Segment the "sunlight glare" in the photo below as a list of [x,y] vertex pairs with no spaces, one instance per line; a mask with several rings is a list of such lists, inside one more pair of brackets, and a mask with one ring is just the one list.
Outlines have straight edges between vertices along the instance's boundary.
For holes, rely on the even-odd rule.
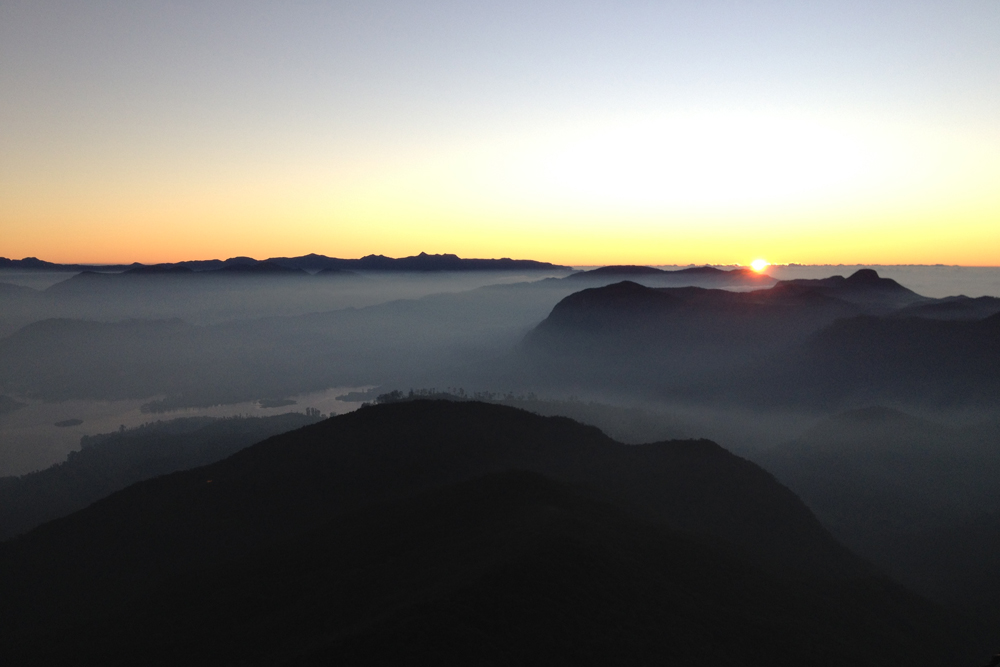
[[863,185],[870,175],[872,156],[863,141],[849,132],[814,120],[757,114],[706,115],[637,119],[632,122],[566,130],[566,141],[539,160],[541,171],[536,178],[550,196],[560,194],[589,202],[633,206],[721,206],[802,201]]

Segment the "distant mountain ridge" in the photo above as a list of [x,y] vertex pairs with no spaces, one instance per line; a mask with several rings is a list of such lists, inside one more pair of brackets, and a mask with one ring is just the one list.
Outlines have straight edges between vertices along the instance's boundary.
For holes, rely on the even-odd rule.
[[342,269],[360,271],[392,271],[415,272],[440,271],[494,271],[571,270],[569,267],[534,260],[503,258],[495,259],[461,258],[454,254],[429,254],[422,252],[418,255],[394,259],[383,255],[370,255],[357,259],[344,259],[312,254],[296,257],[281,257],[258,260],[248,257],[235,257],[224,260],[197,260],[149,265],[138,263],[121,265],[57,264],[31,257],[18,260],[0,257],[0,269],[65,271],[125,272],[130,274],[183,273],[198,273],[224,270],[240,272],[260,272],[277,273],[283,270],[297,272],[314,272],[332,269]]
[[769,275],[744,268],[723,269],[710,266],[691,267],[674,270],[667,270],[638,265],[610,265],[591,270],[576,272],[562,279],[571,282],[598,284],[608,284],[622,280],[645,282],[648,286],[693,285],[712,287],[767,287],[776,283],[776,279]]

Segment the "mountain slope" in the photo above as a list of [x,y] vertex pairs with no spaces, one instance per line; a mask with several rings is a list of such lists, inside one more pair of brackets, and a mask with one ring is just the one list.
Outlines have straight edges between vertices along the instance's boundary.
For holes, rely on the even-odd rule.
[[19,664],[69,659],[110,663],[282,664],[292,660],[375,664],[413,655],[505,665],[549,661],[629,664],[672,655],[680,665],[723,659],[746,665],[819,664],[929,664],[960,653],[961,632],[932,607],[890,584],[832,540],[796,497],[762,470],[706,441],[680,441],[641,446],[620,445],[589,426],[482,403],[415,401],[367,408],[267,440],[218,463],[142,482],[8,543],[0,543],[0,655]]
[[846,400],[862,404],[886,401],[902,401],[916,404],[959,405],[996,405],[1000,390],[1000,314],[979,321],[949,320],[932,320],[916,317],[902,319],[865,316],[841,320],[819,332],[801,349],[777,362],[773,371],[779,385],[790,388],[809,400],[820,402],[842,402]]
[[526,336],[521,349],[526,365],[554,383],[579,382],[602,387],[632,386],[654,391],[664,391],[693,384],[725,382],[733,372],[806,340],[809,335],[838,319],[863,312],[856,305],[806,289],[776,287],[771,289],[743,292],[698,288],[651,288],[627,281],[604,287],[584,290],[566,297],[554,307],[548,317]]
[[80,451],[70,453],[68,460],[43,470],[18,477],[0,477],[0,540],[7,539],[45,522],[71,513],[136,482],[172,472],[204,465],[222,459],[243,448],[273,435],[314,423],[317,419],[297,412],[269,417],[223,419],[199,418],[179,419],[164,423],[157,423],[122,432],[85,437]]
[[149,554],[161,567],[178,558],[193,560],[231,556],[238,545],[285,538],[334,513],[509,469],[532,470],[569,483],[584,484],[608,494],[642,517],[729,540],[764,560],[818,572],[860,573],[869,571],[826,533],[800,500],[761,469],[707,441],[679,441],[637,446],[620,445],[596,429],[561,418],[543,418],[515,409],[473,402],[416,401],[365,409],[269,439],[216,464],[134,485],[68,518],[47,524],[24,537],[22,548],[39,549],[77,539],[102,544],[97,564],[100,568],[117,548],[129,551],[137,538],[162,540],[167,548]]
[[11,654],[30,664],[63,659],[118,664],[520,664],[625,665],[668,662],[680,665],[727,663],[759,666],[929,664],[951,657],[946,621],[932,609],[887,586],[867,582],[833,585],[819,580],[787,581],[761,570],[719,545],[639,522],[607,503],[531,473],[508,471],[338,517],[303,535],[228,563],[165,580],[146,598],[110,614],[107,634],[87,635],[88,628],[63,630],[41,647],[22,636]]
[[838,275],[823,279],[799,279],[782,281],[779,285],[805,288],[852,303],[863,304],[884,312],[932,300],[922,296],[903,286],[894,280],[880,277],[877,272],[871,269],[861,269],[846,278]]

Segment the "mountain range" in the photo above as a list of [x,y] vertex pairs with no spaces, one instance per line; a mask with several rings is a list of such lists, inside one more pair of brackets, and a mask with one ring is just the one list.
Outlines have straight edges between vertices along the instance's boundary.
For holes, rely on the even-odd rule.
[[380,255],[370,255],[357,259],[344,259],[312,254],[296,257],[281,257],[259,260],[248,257],[235,257],[224,260],[199,260],[149,265],[139,263],[115,265],[61,264],[48,262],[31,257],[19,260],[0,258],[0,269],[40,270],[53,271],[73,271],[126,272],[136,274],[167,273],[182,274],[221,271],[247,271],[275,273],[301,271],[317,272],[324,270],[387,271],[482,271],[569,270],[568,267],[533,260],[497,259],[464,259],[452,254],[422,254],[401,258],[393,258]]
[[563,279],[583,285],[608,284],[625,280],[631,280],[650,286],[683,284],[684,285],[722,287],[758,287],[771,286],[777,281],[771,276],[745,268],[723,269],[709,266],[693,267],[674,270],[665,270],[646,266],[624,265],[613,265],[571,274]]
[[526,336],[520,348],[522,369],[531,377],[547,386],[597,387],[645,391],[692,400],[735,401],[757,406],[806,404],[832,406],[890,400],[940,405],[995,404],[1000,392],[1000,299],[929,299],[871,271],[862,269],[851,276],[812,281],[782,281],[767,289],[738,292],[693,287],[654,288],[627,281],[575,293],[561,300],[547,317]]

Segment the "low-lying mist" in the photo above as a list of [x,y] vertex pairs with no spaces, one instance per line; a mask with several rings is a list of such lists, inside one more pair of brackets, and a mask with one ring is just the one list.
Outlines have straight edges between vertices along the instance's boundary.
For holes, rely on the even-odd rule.
[[[825,416],[871,404],[934,412],[943,419],[972,421],[993,409],[990,373],[996,354],[989,314],[1000,310],[997,299],[933,300],[868,271],[840,279],[781,282],[749,272],[694,269],[678,271],[611,267],[587,273],[481,271],[245,274],[78,273],[38,291],[20,286],[0,291],[6,336],[0,340],[0,393],[13,405],[31,405],[0,417],[0,429],[22,454],[0,456],[13,472],[61,459],[97,414],[161,414],[220,406],[231,415],[254,403],[328,391],[334,387],[464,387],[471,391],[531,393],[570,405],[568,399],[641,409],[664,428],[639,428],[642,437],[616,433],[626,441],[684,436],[711,437],[737,452],[752,452],[791,439]],[[970,352],[965,356],[929,354],[942,341]],[[55,428],[53,423],[88,416],[83,425]],[[11,285],[29,274],[12,272]],[[107,409],[118,401],[128,409]]]

